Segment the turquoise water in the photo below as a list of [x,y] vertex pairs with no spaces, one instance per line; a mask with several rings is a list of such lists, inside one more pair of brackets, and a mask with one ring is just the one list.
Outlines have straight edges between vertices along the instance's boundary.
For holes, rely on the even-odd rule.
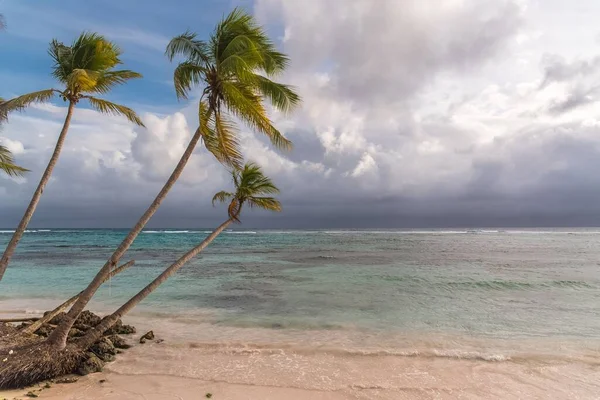
[[[358,330],[421,333],[443,333],[502,338],[547,337],[600,338],[600,229],[571,229],[567,230],[388,231],[228,231],[218,238],[207,250],[143,302],[139,309],[169,315],[205,312],[211,324],[233,327],[264,327],[270,329]],[[0,300],[35,299],[42,310],[48,304],[71,296],[83,288],[127,233],[123,230],[32,230],[25,235],[0,287]],[[209,230],[148,230],[140,235],[123,261],[135,259],[136,265],[104,285],[97,295],[97,301],[110,309],[134,294],[187,249],[201,241]],[[1,231],[0,249],[10,240],[11,231]]]

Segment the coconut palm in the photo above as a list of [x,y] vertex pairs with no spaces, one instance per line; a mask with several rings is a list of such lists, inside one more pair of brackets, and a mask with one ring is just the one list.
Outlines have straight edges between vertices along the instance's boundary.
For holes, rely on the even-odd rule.
[[238,221],[243,206],[247,205],[251,208],[259,208],[272,211],[281,211],[281,205],[278,200],[270,196],[279,193],[278,189],[269,178],[265,176],[258,165],[249,162],[240,170],[234,170],[232,176],[235,189],[234,193],[222,191],[216,194],[213,199],[213,203],[229,201],[228,218],[220,225],[204,240],[186,253],[166,269],[160,275],[108,317],[104,318],[100,324],[88,332],[77,344],[81,349],[86,349],[98,340],[104,332],[113,326],[115,322],[132,309],[190,260],[202,251],[221,233],[231,224]]
[[26,94],[4,102],[0,104],[0,117],[7,117],[11,111],[22,110],[32,103],[48,101],[57,95],[68,103],[67,114],[53,153],[30,202],[0,261],[0,281],[26,228],[34,213],[44,189],[50,178],[53,170],[57,162],[67,134],[75,106],[82,100],[87,101],[92,108],[102,113],[125,116],[128,120],[138,125],[143,126],[142,122],[132,109],[94,96],[107,93],[114,87],[126,83],[129,79],[140,78],[141,74],[128,70],[115,70],[114,68],[122,63],[120,59],[121,51],[115,44],[107,40],[102,36],[95,33],[83,33],[69,46],[55,40],[51,42],[48,51],[54,62],[52,69],[52,75],[64,87],[60,89],[51,88]]
[[174,74],[174,83],[177,96],[181,99],[186,99],[194,87],[199,86],[200,99],[198,107],[199,125],[180,160],[166,183],[152,203],[72,307],[63,322],[48,339],[55,347],[64,348],[69,330],[112,268],[114,268],[158,208],[183,171],[198,142],[202,139],[206,147],[221,162],[230,166],[240,166],[242,159],[234,116],[258,132],[266,135],[277,147],[287,149],[292,145],[272,124],[266,113],[265,100],[269,100],[276,109],[287,112],[299,103],[299,97],[290,87],[268,79],[284,70],[289,58],[276,50],[274,44],[252,17],[237,8],[219,22],[207,42],[198,40],[196,34],[187,32],[171,40],[165,52],[171,60],[178,56],[184,56],[185,60],[176,67]]

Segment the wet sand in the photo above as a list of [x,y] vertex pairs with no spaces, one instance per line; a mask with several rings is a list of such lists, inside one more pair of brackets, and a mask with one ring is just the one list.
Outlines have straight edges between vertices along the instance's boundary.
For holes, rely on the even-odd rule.
[[[167,317],[135,312],[124,321],[137,327],[139,332],[126,338],[133,346],[105,366],[104,372],[82,377],[74,384],[53,384],[51,388],[36,392],[41,399],[63,400],[160,399],[202,399],[209,392],[212,399],[302,400],[307,399],[354,399],[358,400],[437,399],[600,399],[600,347],[596,340],[548,338],[536,337],[513,339],[476,338],[463,335],[425,335],[380,333],[357,330],[300,330],[232,327],[203,322],[204,317],[174,316]],[[164,342],[139,344],[139,337],[150,329]],[[0,392],[0,399],[24,398],[25,391]]]
[[[597,399],[600,392],[600,363],[562,360],[516,360],[494,361],[440,357],[351,355],[333,354],[326,352],[303,353],[286,349],[199,347],[186,347],[152,343],[135,347],[118,356],[117,361],[107,364],[104,372],[81,377],[77,383],[54,385],[39,392],[40,398],[57,400],[168,399],[203,399],[210,392],[213,399],[258,399],[262,400],[277,399],[295,400],[306,399],[378,399],[382,400],[401,399]],[[20,398],[26,391],[0,393],[0,398]]]

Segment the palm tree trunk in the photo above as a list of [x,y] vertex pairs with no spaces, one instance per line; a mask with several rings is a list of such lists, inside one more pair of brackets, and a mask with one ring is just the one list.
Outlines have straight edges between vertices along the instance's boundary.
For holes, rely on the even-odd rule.
[[0,262],[0,282],[15,250],[25,231],[33,215],[42,195],[44,189],[50,178],[53,170],[59,158],[70,124],[71,119],[74,111],[75,103],[70,100],[66,117],[61,132],[59,136],[53,153],[45,170],[34,194],[20,222],[4,252]]
[[82,292],[78,299],[69,311],[65,319],[52,333],[47,339],[49,343],[59,349],[63,349],[66,345],[68,334],[76,319],[91,299],[110,271],[119,261],[156,211],[182,173],[198,142],[202,135],[199,127],[188,145],[182,157],[169,178],[161,190],[152,203],[116,250],[90,283],[86,289]]
[[[32,334],[40,328],[41,326],[49,321],[61,312],[66,309],[76,301],[83,292],[80,292],[63,303],[47,314],[30,325],[20,330],[20,334]],[[103,283],[109,279],[133,265],[134,265],[135,261],[131,260],[110,272],[109,276],[105,279]]]
[[101,323],[94,328],[90,329],[87,334],[77,341],[77,346],[83,349],[87,349],[101,337],[106,330],[113,326],[115,322],[138,304],[191,259],[202,251],[225,229],[234,221],[230,218],[213,231],[208,237],[203,240],[200,244],[189,251],[164,271],[160,275],[112,314],[104,318]]

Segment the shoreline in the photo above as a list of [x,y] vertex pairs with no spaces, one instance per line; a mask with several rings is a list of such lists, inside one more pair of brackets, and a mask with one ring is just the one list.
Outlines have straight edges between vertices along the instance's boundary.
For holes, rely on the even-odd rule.
[[[205,398],[239,400],[248,399],[279,400],[284,398],[290,400],[302,400],[310,398],[316,400],[342,400],[356,398],[335,392],[303,389],[299,388],[268,386],[211,381],[205,381],[198,379],[165,375],[130,375],[111,372],[102,372],[79,378],[77,382],[65,384],[55,384],[39,393],[39,398],[51,400],[113,400],[138,399],[156,400],[171,399],[194,400]],[[0,391],[0,397],[23,399],[30,398],[25,395],[30,389],[23,390]]]
[[[76,383],[52,384],[51,388],[36,392],[42,400],[119,400],[136,399],[157,400],[170,399],[195,400],[204,398],[238,400],[256,399],[267,400],[279,400],[330,399],[334,400],[451,399],[460,398],[483,399],[492,398],[515,399],[525,398],[580,399],[594,398],[600,384],[600,373],[596,368],[576,363],[526,363],[507,361],[500,362],[462,359],[442,359],[395,357],[361,357],[347,358],[323,354],[319,356],[299,357],[291,353],[282,353],[276,357],[251,351],[244,353],[205,353],[189,351],[174,351],[167,345],[153,343],[130,349],[117,357],[117,361],[107,364],[104,371],[80,377]],[[0,391],[0,398],[27,399],[26,393],[32,388],[22,390]],[[189,370],[193,364],[204,378],[178,375]]]
[[[497,340],[464,336],[401,336],[369,335],[363,331],[354,330],[306,331],[252,327],[236,327],[211,324],[209,320],[148,315],[141,312],[130,315],[123,321],[138,327],[137,334],[124,336],[133,347],[118,355],[116,361],[106,364],[103,372],[88,375],[71,384],[52,384],[52,388],[36,392],[40,398],[53,400],[168,399],[199,399],[211,392],[213,399],[335,399],[452,399],[462,396],[475,399],[498,398],[522,398],[523,394],[535,398],[591,398],[600,391],[600,372],[597,368],[600,348],[584,339],[571,341],[549,338],[531,338],[527,340]],[[27,390],[0,392],[0,399],[26,399]],[[138,340],[147,330],[153,330],[159,340],[140,345]]]

